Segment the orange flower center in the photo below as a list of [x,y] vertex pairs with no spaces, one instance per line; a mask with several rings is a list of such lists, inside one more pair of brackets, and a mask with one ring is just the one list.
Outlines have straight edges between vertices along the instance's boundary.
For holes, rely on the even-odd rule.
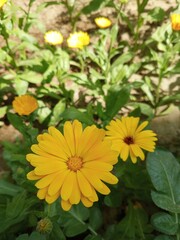
[[75,157],[70,157],[68,161],[67,162],[68,168],[73,171],[75,172],[80,169],[81,169],[81,168],[83,164],[82,158],[74,156]]
[[129,145],[132,144],[134,144],[134,139],[130,136],[124,138],[124,142]]

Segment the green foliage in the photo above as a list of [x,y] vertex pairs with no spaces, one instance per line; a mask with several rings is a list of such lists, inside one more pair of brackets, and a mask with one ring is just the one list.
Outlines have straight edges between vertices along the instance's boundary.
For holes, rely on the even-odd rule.
[[152,199],[157,206],[162,209],[170,213],[163,212],[157,213],[152,216],[152,222],[156,229],[161,232],[167,235],[173,235],[179,237],[179,215],[180,211],[179,206],[180,196],[179,191],[178,184],[180,180],[179,176],[180,174],[180,165],[175,158],[171,153],[165,151],[159,150],[152,154],[149,154],[147,160],[147,166],[148,172],[151,178],[151,180],[156,191],[152,191]]

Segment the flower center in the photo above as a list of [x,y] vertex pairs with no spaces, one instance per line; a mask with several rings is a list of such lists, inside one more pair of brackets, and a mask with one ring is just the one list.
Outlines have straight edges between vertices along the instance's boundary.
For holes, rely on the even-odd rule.
[[124,138],[124,142],[129,145],[132,144],[134,144],[134,139],[130,136]]
[[81,169],[83,163],[82,158],[74,156],[75,157],[70,157],[68,161],[67,162],[68,168],[73,171],[75,172],[80,169]]

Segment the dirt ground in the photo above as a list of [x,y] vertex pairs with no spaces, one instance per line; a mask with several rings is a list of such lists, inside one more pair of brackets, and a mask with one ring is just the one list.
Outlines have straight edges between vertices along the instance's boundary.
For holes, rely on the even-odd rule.
[[[165,116],[154,119],[152,123],[152,128],[158,135],[159,140],[159,144],[165,147],[180,157],[180,148],[179,150],[180,142],[180,113],[179,108],[173,107],[171,111]],[[45,30],[60,30],[66,38],[71,30],[65,7],[62,5],[52,5],[42,11],[39,15],[39,19],[45,26]],[[176,5],[176,0],[150,0],[146,9],[149,10],[155,7],[160,7],[169,13]],[[11,126],[4,126],[0,128],[0,142],[6,140],[10,141],[14,141],[20,134]],[[78,28],[85,31],[91,31],[95,26],[93,20],[93,18],[89,18],[89,16],[81,16],[78,23]],[[129,0],[129,1],[125,9],[126,13],[130,16],[136,15],[136,0]],[[96,16],[100,13],[101,15],[111,17],[113,22],[113,12],[111,8],[105,8],[99,12],[92,13]],[[90,0],[75,0],[77,11],[87,4]],[[27,9],[28,4],[29,0],[13,0],[14,3],[21,6],[22,8]],[[39,39],[43,39],[43,33],[37,28],[32,28],[32,34],[37,35]],[[33,5],[32,11],[35,11],[39,5],[46,1],[42,0],[36,0]],[[0,150],[0,171],[2,167],[2,155]]]

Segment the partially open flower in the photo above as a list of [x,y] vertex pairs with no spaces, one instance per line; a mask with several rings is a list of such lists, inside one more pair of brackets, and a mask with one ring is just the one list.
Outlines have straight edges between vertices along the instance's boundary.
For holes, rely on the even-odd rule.
[[73,48],[77,48],[82,49],[82,48],[90,43],[90,38],[87,32],[86,32],[78,31],[80,32],[75,32],[70,34],[69,38],[67,40],[68,47]]
[[50,44],[53,45],[58,45],[62,43],[63,41],[63,37],[61,33],[57,31],[50,31],[46,32],[44,36],[45,42]]
[[176,31],[180,31],[180,14],[178,13],[172,13],[171,16],[171,21],[172,29]]
[[107,140],[104,140],[105,130],[99,129],[94,125],[86,127],[83,131],[82,125],[77,119],[72,122],[66,121],[64,125],[64,134],[54,127],[49,127],[48,133],[40,134],[37,138],[39,144],[33,144],[31,148],[34,153],[28,154],[26,158],[34,168],[26,177],[30,180],[38,180],[35,185],[39,189],[37,195],[39,199],[45,199],[50,204],[57,200],[61,196],[61,205],[64,210],[68,211],[73,204],[77,204],[81,201],[85,207],[91,207],[94,202],[98,201],[98,197],[97,192],[106,195],[110,194],[110,190],[104,183],[115,184],[119,181],[111,172],[113,166],[117,161],[118,152],[111,150],[111,142]]
[[102,28],[106,28],[110,27],[112,23],[111,20],[105,17],[97,17],[99,18],[95,18],[95,22],[98,27],[104,29]]
[[13,108],[15,111],[16,112],[20,115],[29,115],[33,112],[38,108],[38,103],[37,101],[33,96],[29,95],[25,94],[27,95],[22,95],[14,98],[16,99],[12,102]]
[[8,1],[6,0],[0,0],[0,8],[4,7],[2,6]]

